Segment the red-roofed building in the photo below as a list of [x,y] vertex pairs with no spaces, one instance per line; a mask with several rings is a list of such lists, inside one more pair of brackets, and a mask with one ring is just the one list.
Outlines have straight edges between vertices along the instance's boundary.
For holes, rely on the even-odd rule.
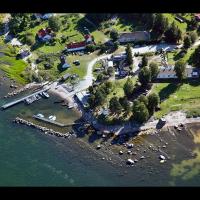
[[200,13],[196,13],[198,14],[195,14],[195,19],[198,21],[200,21]]
[[40,29],[37,34],[37,35],[39,39],[45,42],[49,41],[52,37],[52,32],[51,28],[48,28],[44,29]]
[[88,43],[89,44],[93,43],[95,44],[93,41],[93,39],[91,35],[89,34],[85,34],[87,35],[84,35],[85,40],[80,42],[76,42],[67,44],[66,48],[68,52],[78,51],[83,50],[85,50]]
[[86,42],[84,41],[80,42],[76,42],[67,44],[67,47],[66,47],[68,51],[69,52],[83,50],[86,48]]
[[45,36],[46,34],[46,33],[45,29],[40,29],[38,32],[38,37],[41,38]]
[[89,34],[87,34],[84,36],[86,43],[91,43],[92,41],[92,36]]

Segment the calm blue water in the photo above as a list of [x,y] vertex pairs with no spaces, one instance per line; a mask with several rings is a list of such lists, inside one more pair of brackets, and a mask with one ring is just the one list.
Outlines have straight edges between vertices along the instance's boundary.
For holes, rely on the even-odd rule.
[[[163,151],[172,158],[164,164],[160,164],[158,158],[159,153],[153,153],[148,151],[148,158],[139,162],[135,167],[120,166],[114,165],[107,161],[101,160],[101,156],[97,155],[92,151],[86,147],[78,144],[76,138],[66,139],[45,135],[34,129],[24,126],[11,123],[16,116],[22,116],[31,119],[32,115],[40,112],[46,115],[55,114],[59,121],[71,122],[80,117],[75,113],[61,106],[53,104],[55,97],[46,100],[42,99],[26,107],[23,103],[4,111],[0,111],[0,186],[139,186],[188,185],[200,185],[200,159],[196,159],[194,163],[192,162],[180,164],[182,161],[192,159],[190,154],[196,147],[192,141],[192,137],[182,134],[173,136],[170,132],[163,133],[162,137],[164,141],[168,141],[169,147]],[[140,143],[140,148],[147,148],[149,144],[162,145],[158,137],[152,136],[148,136]],[[10,86],[5,84],[0,86],[0,97],[4,96],[7,92]],[[174,164],[178,164],[179,170],[175,170],[175,175],[170,175]],[[0,99],[0,105],[11,100]],[[187,176],[184,180],[185,173]],[[199,151],[200,153],[200,147],[198,146]],[[188,172],[192,174],[187,175]]]

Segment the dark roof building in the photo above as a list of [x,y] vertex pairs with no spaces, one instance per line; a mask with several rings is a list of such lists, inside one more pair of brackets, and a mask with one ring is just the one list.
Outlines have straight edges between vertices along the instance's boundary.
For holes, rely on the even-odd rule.
[[150,33],[146,31],[137,31],[133,32],[125,32],[120,34],[118,41],[121,43],[135,42],[146,41],[150,41]]
[[[157,74],[157,79],[175,79],[177,78],[176,73],[174,69],[174,66],[168,66],[166,67],[162,66],[161,68],[160,66],[160,71],[158,75]],[[185,76],[188,78],[199,78],[199,70],[195,68],[188,66],[186,67]]]
[[198,14],[195,14],[195,19],[198,21],[200,21],[200,13],[196,13]]

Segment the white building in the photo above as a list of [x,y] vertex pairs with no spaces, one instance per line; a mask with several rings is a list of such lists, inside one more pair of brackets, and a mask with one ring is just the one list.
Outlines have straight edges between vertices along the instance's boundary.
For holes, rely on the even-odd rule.
[[[158,75],[157,74],[157,79],[173,79],[177,78],[176,73],[174,69],[174,66],[166,66],[168,67],[161,66],[160,69],[160,71]],[[199,71],[197,69],[190,66],[187,66],[185,72],[185,76],[188,78],[198,78],[199,76]]]
[[80,91],[82,92],[77,92],[75,95],[84,108],[86,108],[88,104],[87,101],[88,101],[88,97],[91,95],[86,91]]
[[113,61],[108,61],[108,67],[113,67]]
[[150,41],[150,33],[146,31],[137,31],[133,32],[127,32],[121,33],[118,40],[120,43],[135,42],[146,41]]

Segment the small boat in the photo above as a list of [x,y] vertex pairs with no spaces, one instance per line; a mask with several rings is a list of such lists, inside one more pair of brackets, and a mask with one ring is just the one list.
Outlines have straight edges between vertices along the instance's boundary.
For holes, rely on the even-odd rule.
[[39,117],[44,118],[44,115],[39,113],[35,116]]
[[49,94],[45,92],[42,92],[42,94],[45,98],[49,98]]
[[56,116],[55,115],[53,116],[52,114],[50,117],[49,115],[49,120],[55,121],[56,120]]
[[39,100],[41,97],[40,96],[36,94],[35,96],[35,100]]

